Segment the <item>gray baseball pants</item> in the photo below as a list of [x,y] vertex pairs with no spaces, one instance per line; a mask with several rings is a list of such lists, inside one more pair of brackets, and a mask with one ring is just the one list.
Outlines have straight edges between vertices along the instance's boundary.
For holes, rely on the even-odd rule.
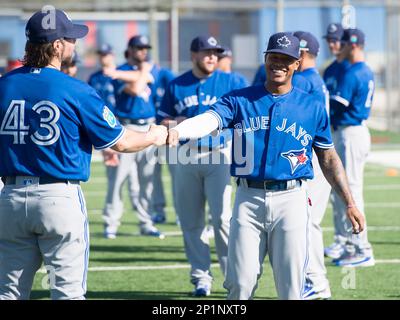
[[[122,187],[125,181],[131,173],[136,167],[137,177],[139,184],[139,197],[137,202],[132,204],[136,206],[139,223],[141,230],[145,231],[151,229],[153,225],[149,211],[151,198],[153,190],[153,177],[155,162],[155,147],[150,147],[135,153],[121,153],[119,156],[119,165],[115,167],[108,167],[107,171],[108,177],[108,186],[105,207],[103,211],[103,217],[106,227],[116,231],[120,224],[120,221],[123,214]],[[148,130],[149,126],[128,125],[127,127],[131,129],[144,132]],[[131,191],[136,189],[130,186]]]
[[[225,148],[221,150],[208,151],[193,154],[191,160],[194,162],[198,161],[201,163],[181,163],[180,161],[175,165],[174,172],[175,191],[176,199],[175,204],[183,235],[185,251],[188,259],[191,265],[191,281],[194,285],[199,281],[212,283],[212,276],[210,270],[211,260],[209,243],[203,232],[205,230],[206,220],[205,205],[207,201],[212,219],[212,224],[214,228],[216,250],[220,266],[224,276],[226,272],[229,226],[229,221],[231,217],[231,197],[232,187],[230,181],[230,166],[228,161],[222,164],[212,164],[212,158],[220,157],[226,159],[230,154],[230,148]],[[185,145],[177,149],[187,148]]]
[[243,300],[252,299],[263,271],[263,264],[264,258],[268,253],[273,272],[274,279],[279,299],[301,299],[305,284],[308,259],[310,216],[308,201],[307,183],[303,182],[301,187],[297,187],[293,189],[284,191],[266,191],[262,189],[249,188],[241,182],[237,189],[234,207],[230,226],[227,275],[224,286],[228,291],[228,300]]
[[[361,213],[365,216],[363,193],[363,179],[364,169],[367,157],[370,150],[371,142],[369,130],[364,124],[359,126],[342,126],[333,132],[333,136],[335,147],[345,169],[349,184],[350,189],[356,204]],[[353,244],[357,250],[362,252],[365,250],[371,250],[371,245],[368,240],[367,233],[367,225],[363,232],[358,235],[352,235],[351,230],[351,224],[346,215],[346,206],[339,196],[333,191],[333,208],[334,218],[335,236],[340,242]]]
[[79,183],[66,183],[38,184],[38,178],[28,177],[32,184],[25,184],[26,177],[17,177],[16,185],[5,185],[0,195],[0,299],[29,299],[32,285],[35,274],[43,262],[47,270],[50,284],[51,299],[83,299],[86,292],[86,283],[89,253],[89,235],[87,215],[85,202]]

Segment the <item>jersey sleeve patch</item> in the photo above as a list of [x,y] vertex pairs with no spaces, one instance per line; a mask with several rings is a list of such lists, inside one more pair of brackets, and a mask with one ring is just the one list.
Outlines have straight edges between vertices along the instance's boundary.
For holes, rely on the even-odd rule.
[[104,106],[103,111],[103,118],[108,124],[111,128],[115,128],[116,124],[117,126],[117,121],[115,116],[110,109],[106,106]]

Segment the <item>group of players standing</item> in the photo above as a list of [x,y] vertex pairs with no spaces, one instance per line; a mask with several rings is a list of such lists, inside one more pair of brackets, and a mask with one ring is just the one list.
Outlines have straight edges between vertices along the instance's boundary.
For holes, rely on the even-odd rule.
[[[116,238],[123,210],[121,191],[124,182],[128,179],[132,206],[137,210],[141,235],[165,237],[153,224],[165,221],[165,199],[162,188],[160,165],[155,160],[157,147],[167,142],[171,149],[188,150],[191,158],[188,163],[170,161],[174,205],[182,231],[186,255],[191,265],[190,273],[194,296],[209,296],[212,284],[210,245],[204,234],[206,223],[206,201],[214,230],[216,250],[229,299],[252,299],[262,272],[264,257],[269,254],[279,299],[329,299],[331,294],[324,264],[324,251],[320,224],[328,203],[331,186],[335,223],[335,243],[324,250],[336,266],[374,266],[374,259],[365,228],[362,183],[363,169],[371,141],[365,122],[369,115],[374,87],[373,74],[364,62],[363,50],[365,37],[360,29],[342,29],[341,24],[330,24],[325,38],[336,59],[325,71],[323,81],[315,67],[320,43],[311,33],[302,31],[277,33],[270,37],[263,63],[251,87],[239,74],[218,70],[218,62],[231,56],[229,49],[222,48],[213,36],[199,36],[193,39],[190,46],[192,69],[175,78],[169,71],[148,62],[149,40],[144,36],[132,36],[125,52],[126,63],[116,68],[111,47],[104,44],[98,51],[103,69],[91,76],[89,82],[107,105],[102,108],[91,92],[85,104],[96,105],[95,113],[78,110],[76,124],[83,117],[89,120],[84,126],[93,145],[103,150],[108,179],[107,197],[103,214],[105,238]],[[87,170],[61,179],[62,171],[58,165],[55,176],[50,177],[43,163],[37,163],[45,173],[28,174],[20,168],[0,167],[4,183],[0,235],[0,298],[26,298],[37,266],[31,267],[29,277],[18,285],[14,266],[10,263],[16,254],[16,242],[11,246],[12,228],[5,229],[8,213],[19,210],[12,201],[22,200],[20,191],[33,185],[42,186],[46,192],[52,192],[51,183],[77,191],[76,201],[84,214],[85,238],[80,240],[79,250],[85,258],[83,266],[73,265],[75,281],[83,270],[83,287],[77,291],[68,281],[51,291],[54,298],[82,298],[86,290],[87,254],[87,225],[84,201],[77,181],[88,179]],[[3,81],[4,101],[19,94],[8,88],[8,83],[17,79],[31,81],[38,73],[49,79],[56,76],[52,69],[60,69],[66,48],[71,53],[76,39],[85,36],[87,29],[70,24],[63,12],[57,11],[58,16],[68,27],[58,30],[56,35],[48,33],[39,22],[43,18],[39,13],[33,16],[27,26],[28,44],[52,42],[55,52],[63,52],[46,65],[31,65],[27,59],[24,67]],[[37,147],[55,144],[60,139],[59,128],[66,120],[58,121],[56,113],[44,128],[56,136],[49,140],[38,130],[31,138]],[[234,156],[238,140],[243,151],[250,147],[250,154],[245,154],[246,161],[252,158],[252,168],[246,171]],[[231,210],[231,176],[235,177],[237,188],[235,204]],[[16,148],[22,154],[24,136],[14,137],[21,140]],[[51,106],[45,111],[56,112],[59,108],[45,100]],[[7,112],[3,135],[11,122]],[[95,131],[95,126],[112,128],[107,131]],[[72,97],[66,92],[60,101],[69,101]],[[13,153],[7,154],[4,163],[13,158]],[[164,128],[154,123],[169,127],[168,138]],[[230,159],[222,162],[215,163],[215,159]],[[53,263],[51,254],[46,263]],[[99,123],[101,116],[107,124]],[[69,27],[71,36],[65,35]],[[12,143],[4,138],[1,142]]]

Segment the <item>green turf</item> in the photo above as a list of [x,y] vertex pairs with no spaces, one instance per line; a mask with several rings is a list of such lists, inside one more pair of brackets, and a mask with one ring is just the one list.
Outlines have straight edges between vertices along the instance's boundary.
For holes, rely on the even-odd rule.
[[[102,163],[93,163],[91,181],[83,185],[89,211],[91,240],[90,267],[187,265],[181,236],[168,236],[162,240],[137,235],[139,230],[136,217],[131,209],[126,191],[124,195],[125,211],[117,240],[107,240],[102,237],[103,225],[101,217],[101,210],[103,206],[106,186],[105,171]],[[87,299],[193,299],[189,294],[193,287],[189,281],[189,269],[104,271],[89,271]],[[380,263],[373,267],[352,269],[352,270],[331,266],[326,258],[328,274],[334,299],[400,299],[400,263]],[[370,226],[389,226],[400,227],[400,176],[390,177],[385,175],[387,168],[374,165],[367,165],[365,175],[365,195],[367,219]],[[400,259],[400,230],[369,231],[369,238],[373,246],[376,260]],[[270,264],[266,261],[255,297],[257,299],[276,299],[276,294]],[[179,231],[179,227],[175,223],[175,215],[172,207],[169,175],[164,167],[163,176],[167,198],[167,224],[159,226],[161,230],[166,232]],[[222,286],[222,273],[216,265],[212,270],[214,276],[213,291],[209,299],[225,299],[226,293]],[[50,293],[41,287],[44,274],[37,274],[31,297],[35,299],[47,299]],[[332,214],[329,208],[322,224],[323,227],[332,227]],[[333,238],[332,230],[324,232],[325,244],[330,244]],[[217,262],[213,245],[212,254],[213,263]],[[356,288],[347,287],[353,283]],[[347,281],[350,277],[355,283]]]

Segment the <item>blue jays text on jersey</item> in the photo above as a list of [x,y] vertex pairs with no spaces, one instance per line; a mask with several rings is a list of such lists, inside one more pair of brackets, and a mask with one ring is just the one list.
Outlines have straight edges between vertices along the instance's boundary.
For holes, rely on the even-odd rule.
[[334,128],[341,125],[360,125],[362,121],[368,119],[370,113],[374,91],[374,77],[373,73],[367,65],[363,62],[358,62],[350,65],[339,83],[333,96],[331,96],[331,122]]
[[[224,96],[213,106],[209,112],[217,117],[221,128],[235,128],[235,132],[232,151],[231,175],[257,180],[270,180],[313,179],[313,174],[311,159],[313,146],[326,149],[333,147],[330,131],[329,119],[324,104],[319,99],[300,90],[295,87],[288,93],[284,95],[274,95],[268,92],[262,84],[234,91]],[[243,164],[238,162],[235,156],[236,151],[242,154],[244,150],[249,150],[253,154],[245,155],[246,159],[254,161],[251,172],[239,174],[240,168]],[[239,147],[241,151],[234,150]]]
[[[133,96],[124,92],[125,82],[118,80],[114,80],[113,82],[116,102],[115,115],[120,118],[133,119],[146,119],[154,117],[156,112],[154,102],[154,97],[155,91],[154,82],[148,85],[145,91],[139,95]],[[131,71],[138,70],[137,66],[133,66],[127,63],[125,63],[116,69],[126,71]],[[155,78],[155,69],[153,68],[151,71],[154,80]]]
[[68,76],[53,68],[41,68],[21,67],[0,78],[0,148],[2,152],[0,159],[0,176],[14,176],[21,175],[47,177],[86,181],[89,176],[92,148],[101,149],[114,145],[123,134],[124,130],[111,111],[97,94],[93,88],[83,82]]
[[[160,109],[157,114],[157,122],[159,123],[165,118],[175,118],[179,116],[190,118],[203,113],[208,110],[224,94],[235,89],[241,88],[241,82],[230,74],[217,70],[208,77],[203,79],[199,79],[193,75],[193,71],[189,71],[178,77],[171,82],[164,96]],[[215,147],[225,143],[230,137],[230,133],[227,129],[221,136],[215,138],[210,136],[205,137],[199,140],[199,145],[204,146]]]
[[114,111],[115,106],[115,102],[114,87],[112,82],[112,78],[105,75],[101,69],[90,76],[89,81],[88,79],[88,84],[94,88],[98,94],[104,101],[109,108],[113,111]]

